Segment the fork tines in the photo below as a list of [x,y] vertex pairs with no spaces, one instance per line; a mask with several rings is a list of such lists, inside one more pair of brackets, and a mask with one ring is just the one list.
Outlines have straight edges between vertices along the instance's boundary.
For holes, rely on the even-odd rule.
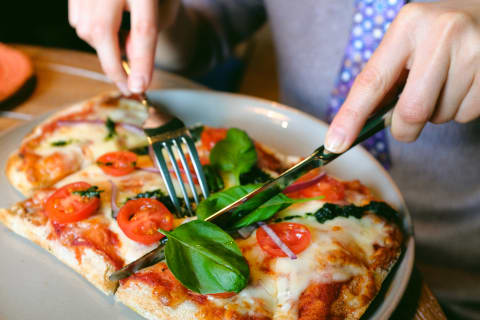
[[[209,193],[206,181],[196,148],[189,132],[180,120],[174,118],[169,124],[173,121],[179,121],[176,126],[169,126],[171,130],[166,131],[157,129],[163,128],[167,125],[154,129],[145,129],[151,148],[151,155],[155,162],[161,174],[166,186],[170,199],[174,206],[178,217],[186,215],[190,217],[194,215],[192,204],[184,180],[185,176],[194,201],[198,205],[200,198],[196,189],[194,179],[187,159],[187,155],[191,161],[195,175],[199,184],[204,198],[207,198]],[[178,182],[185,206],[184,208],[176,193],[171,174],[164,155],[164,149]],[[188,153],[185,153],[182,146],[185,146]]]

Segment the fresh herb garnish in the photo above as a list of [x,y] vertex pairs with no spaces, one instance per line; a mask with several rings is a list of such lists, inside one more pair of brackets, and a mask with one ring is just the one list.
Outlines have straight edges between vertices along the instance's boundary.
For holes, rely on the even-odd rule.
[[201,135],[203,131],[204,127],[203,125],[198,125],[200,126],[196,126],[189,129],[190,134],[194,142],[198,141],[201,139]]
[[226,138],[218,142],[211,151],[210,156],[210,163],[218,169],[224,181],[225,187],[229,188],[230,187],[240,185],[240,175],[249,171],[257,163],[257,154],[253,142],[244,131],[235,128],[231,128],[227,132]]
[[364,206],[356,206],[353,204],[342,206],[336,204],[328,203],[325,204],[313,214],[319,223],[323,223],[329,220],[331,220],[337,217],[346,217],[344,218],[353,217],[359,219],[369,212],[372,212],[379,216],[383,217],[389,221],[399,224],[399,216],[397,212],[391,207],[387,203],[383,202],[371,201],[370,203]]
[[92,198],[97,197],[95,198],[100,198],[100,193],[103,192],[104,192],[104,190],[100,190],[99,191],[98,186],[91,186],[91,187],[85,190],[79,190],[71,192],[74,194],[77,194],[83,197]]
[[247,172],[240,175],[240,184],[242,185],[251,184],[255,184],[264,183],[272,179],[272,177],[267,173],[261,169],[256,165],[255,165]]
[[[295,203],[298,203],[322,199],[323,197],[300,199],[292,199],[282,193],[279,193],[264,203],[261,203],[257,206],[253,206],[255,209],[248,213],[243,212],[241,213],[235,212],[227,216],[217,223],[228,230],[232,230],[244,227],[252,224],[256,222],[268,220],[270,218],[276,213]],[[219,210],[239,199],[259,187],[261,185],[247,185],[243,186],[237,186],[214,194],[200,203],[197,209],[197,214],[198,218],[203,220]]]
[[111,118],[107,117],[107,119],[105,123],[106,127],[108,131],[108,133],[106,137],[105,136],[105,140],[109,140],[113,138],[117,133],[115,128],[116,124],[115,123]]
[[208,187],[209,192],[213,193],[221,190],[224,189],[224,185],[223,181],[221,177],[218,173],[215,167],[214,167],[210,165],[203,165],[203,170]]
[[216,225],[204,221],[196,220],[181,225],[172,231],[158,230],[168,238],[165,248],[166,265],[173,274],[184,286],[193,291],[202,294],[229,292],[239,292],[247,285],[250,273],[248,264],[232,237]]
[[[167,208],[170,212],[176,212],[176,209],[169,196],[165,194],[159,189],[143,192],[138,194],[133,197],[129,197],[124,201],[126,202],[130,200],[142,198],[152,198],[157,200],[163,203]],[[178,198],[179,203],[180,205],[181,211],[177,217],[182,217],[187,210],[187,208],[185,202],[183,198]],[[190,203],[194,203],[194,199],[189,199]]]
[[72,143],[74,141],[71,139],[67,140],[58,140],[51,143],[51,146],[60,147],[65,146]]
[[148,145],[146,146],[139,147],[129,150],[132,152],[138,155],[148,155],[149,153],[149,147]]
[[95,163],[99,166],[113,166],[113,162],[104,162],[98,161]]

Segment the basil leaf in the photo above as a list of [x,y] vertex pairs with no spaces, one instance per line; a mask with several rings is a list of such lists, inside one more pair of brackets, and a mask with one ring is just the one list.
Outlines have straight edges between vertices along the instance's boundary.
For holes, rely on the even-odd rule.
[[134,148],[130,150],[132,152],[138,155],[148,155],[149,153],[149,146],[147,145],[148,146],[143,146]]
[[400,225],[400,219],[397,211],[396,211],[386,203],[384,202],[371,201],[370,203],[364,206],[356,206],[352,204],[344,206],[330,203],[325,204],[313,214],[319,223],[323,223],[329,220],[331,220],[337,217],[343,217],[347,218],[352,216],[359,219],[369,212],[372,212],[379,216],[383,217],[388,220]]
[[[168,195],[164,194],[160,189],[154,189],[156,190],[146,191],[138,194],[133,197],[129,197],[124,201],[126,202],[130,200],[142,198],[150,198],[155,199],[163,203],[167,208],[170,212],[176,212],[176,210],[175,206]],[[180,206],[181,211],[179,216],[177,217],[182,217],[185,212],[187,212],[187,209],[186,204],[183,198],[178,198],[178,199]],[[190,203],[194,202],[194,198],[190,198]]]
[[[279,193],[262,204],[252,205],[255,209],[250,212],[244,213],[240,213],[235,212],[216,222],[219,225],[228,230],[237,229],[261,221],[267,220],[273,216],[277,212],[282,210],[295,203],[307,202],[309,201],[322,199],[323,197],[300,199],[292,199],[282,193]],[[200,203],[197,209],[197,217],[203,220],[219,210],[239,199],[259,187],[261,185],[246,185],[244,186],[237,186],[214,194]]]
[[210,156],[210,163],[219,169],[225,184],[227,188],[233,186],[240,185],[240,175],[249,171],[257,162],[257,154],[253,142],[244,131],[235,128],[231,128],[227,132],[226,138],[218,142],[211,151]]
[[246,261],[234,240],[219,227],[209,222],[195,220],[181,225],[170,232],[159,230],[162,234],[168,237],[165,252],[167,266],[173,274],[184,286],[193,291],[204,294],[227,292],[239,292],[248,284],[250,270]]
[[241,185],[250,184],[255,184],[264,183],[272,179],[272,178],[269,174],[265,172],[256,165],[255,165],[247,172],[240,175],[240,183]]
[[111,139],[117,134],[115,128],[116,124],[115,123],[112,119],[108,117],[105,123],[106,127],[108,131],[107,137],[106,135],[105,140],[109,140]]
[[208,190],[213,193],[221,190],[224,189],[224,185],[223,181],[221,177],[213,166],[209,165],[204,165],[203,168],[204,173],[206,181],[208,186]]
[[100,193],[105,191],[103,190],[98,190],[98,186],[91,186],[91,187],[85,190],[81,190],[73,191],[72,194],[77,194],[81,196],[82,197],[92,198],[97,197],[95,198],[100,198]]
[[61,140],[55,141],[51,143],[51,146],[58,147],[66,146],[67,145],[72,143],[74,141],[71,139],[69,140]]

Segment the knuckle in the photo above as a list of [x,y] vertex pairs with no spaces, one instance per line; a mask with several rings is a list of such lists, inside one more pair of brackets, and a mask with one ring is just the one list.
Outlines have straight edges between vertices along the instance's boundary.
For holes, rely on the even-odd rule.
[[90,29],[88,25],[84,24],[79,24],[76,29],[76,34],[77,32],[78,37],[84,40],[88,40],[90,37]]
[[402,24],[410,24],[415,21],[420,17],[423,16],[426,9],[425,4],[412,2],[403,6],[401,10],[400,10],[396,19]]
[[401,142],[412,142],[417,138],[417,134],[411,130],[413,128],[402,126],[397,122],[398,123],[393,122],[392,124],[391,131],[392,136],[397,140]]
[[385,77],[378,68],[373,66],[369,66],[362,71],[356,78],[356,84],[362,87],[372,88],[372,89],[381,91],[385,90],[387,85]]
[[96,40],[102,39],[110,32],[109,27],[104,21],[100,20],[93,23],[91,29],[90,28],[91,37]]
[[157,27],[156,26],[153,22],[147,21],[138,21],[133,27],[133,32],[138,35],[148,37],[152,36],[156,36],[157,31]]
[[406,123],[413,124],[417,124],[424,123],[428,121],[430,116],[425,107],[423,102],[418,99],[413,99],[406,102],[398,108],[398,113],[400,118]]
[[439,29],[442,30],[444,38],[448,40],[453,40],[458,37],[459,33],[464,31],[470,27],[474,24],[474,20],[472,16],[468,13],[461,11],[448,11],[439,15],[437,19],[437,24]]
[[360,120],[360,115],[359,111],[349,106],[345,106],[342,114],[342,118],[348,118],[353,120],[351,121],[358,121],[359,118]]

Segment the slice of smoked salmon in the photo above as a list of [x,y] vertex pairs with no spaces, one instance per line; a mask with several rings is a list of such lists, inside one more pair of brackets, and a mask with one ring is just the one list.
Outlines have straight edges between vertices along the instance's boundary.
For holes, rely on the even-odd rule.
[[20,51],[4,44],[0,43],[0,102],[1,102],[14,95],[25,85],[27,81],[31,79],[33,75],[33,65],[29,57]]

